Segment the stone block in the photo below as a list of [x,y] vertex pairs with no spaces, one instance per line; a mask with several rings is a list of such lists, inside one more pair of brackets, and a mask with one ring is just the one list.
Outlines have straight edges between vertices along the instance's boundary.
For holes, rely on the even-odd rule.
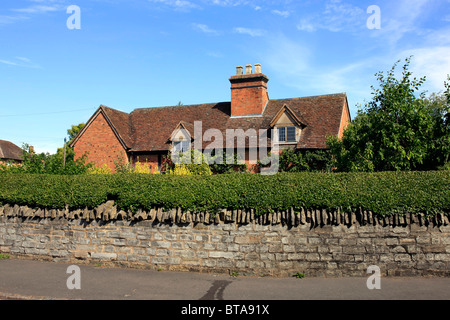
[[151,244],[152,247],[157,248],[169,248],[170,246],[170,242],[166,241],[152,241]]
[[231,252],[217,251],[213,251],[209,252],[209,257],[214,258],[220,258],[233,259],[235,257],[235,253]]
[[424,246],[420,246],[420,250],[421,249],[423,253],[437,253],[446,252],[446,246],[444,245],[422,245]]
[[108,260],[112,260],[117,259],[117,254],[115,253],[97,252],[92,252],[91,251],[90,256],[93,259]]

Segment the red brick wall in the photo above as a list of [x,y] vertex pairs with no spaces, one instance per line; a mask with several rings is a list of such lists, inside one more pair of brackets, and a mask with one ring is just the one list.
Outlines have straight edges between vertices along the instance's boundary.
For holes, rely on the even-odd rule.
[[115,172],[115,166],[114,161],[117,161],[118,157],[122,157],[124,162],[128,164],[128,158],[125,150],[121,144],[101,112],[97,116],[77,141],[74,147],[75,155],[76,158],[81,157],[86,152],[88,152],[88,162],[94,162],[96,166],[102,167],[105,162],[111,170]]
[[158,166],[159,164],[159,157],[162,157],[162,155],[154,154],[141,154],[139,155],[134,155],[133,158],[133,164],[137,162],[148,165],[150,168],[152,173],[159,170]]
[[339,135],[338,136],[340,140],[343,136],[344,131],[350,123],[350,118],[348,105],[346,103],[345,109],[344,107],[342,116],[341,120],[341,123],[339,131]]
[[268,100],[267,87],[266,88],[267,83],[262,80],[253,80],[253,82],[250,78],[248,82],[241,82],[231,83],[231,116],[250,115],[261,114]]

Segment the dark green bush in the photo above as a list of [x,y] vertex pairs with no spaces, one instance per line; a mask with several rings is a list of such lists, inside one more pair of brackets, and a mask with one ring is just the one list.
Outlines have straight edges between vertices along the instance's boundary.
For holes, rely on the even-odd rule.
[[72,175],[0,174],[0,203],[6,203],[42,207],[62,208],[67,205],[71,208],[95,207],[113,198],[121,209],[136,209],[141,208],[148,209],[154,207],[175,208],[179,207],[185,210],[215,212],[223,208],[234,209],[254,209],[260,214],[274,210],[284,210],[292,207],[296,210],[305,209],[340,209],[347,212],[360,208],[382,215],[409,213],[425,213],[450,212],[450,170],[437,172],[391,172],[369,173],[281,173],[271,176],[238,173],[234,174],[205,176],[150,175],[142,174],[82,175]]

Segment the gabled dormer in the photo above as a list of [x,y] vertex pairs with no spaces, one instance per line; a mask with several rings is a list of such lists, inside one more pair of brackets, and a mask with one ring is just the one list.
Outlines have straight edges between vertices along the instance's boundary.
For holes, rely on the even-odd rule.
[[191,143],[193,139],[193,132],[193,125],[184,121],[180,121],[176,127],[173,131],[169,139],[172,145],[171,148],[171,152],[174,153],[184,152],[191,149]]
[[306,124],[300,120],[298,116],[286,105],[284,105],[275,116],[271,121],[270,126],[274,131],[273,141],[279,144],[297,144],[299,141],[303,130],[306,126]]

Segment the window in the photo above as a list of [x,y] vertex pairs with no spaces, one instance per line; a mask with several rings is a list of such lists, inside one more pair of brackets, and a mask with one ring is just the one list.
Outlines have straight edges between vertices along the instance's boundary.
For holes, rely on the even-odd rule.
[[185,140],[181,141],[174,141],[173,144],[173,152],[184,152],[189,150],[190,148],[190,142]]
[[278,127],[278,141],[281,142],[295,142],[296,140],[296,128],[292,126],[288,126],[290,127]]

